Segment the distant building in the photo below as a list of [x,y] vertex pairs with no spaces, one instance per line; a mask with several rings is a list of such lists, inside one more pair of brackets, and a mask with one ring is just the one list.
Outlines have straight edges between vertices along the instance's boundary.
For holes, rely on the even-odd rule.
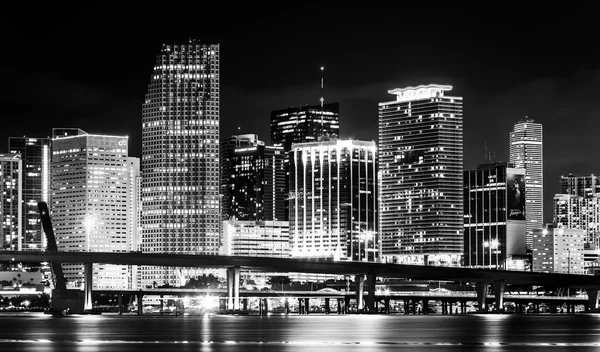
[[573,274],[584,274],[584,245],[585,235],[583,230],[577,229],[556,228],[550,223],[545,229],[535,229],[532,238],[532,267],[534,272],[560,273]]
[[500,269],[514,269],[520,267],[525,268],[525,263],[519,265],[526,253],[525,200],[525,169],[515,169],[512,164],[504,162],[498,162],[489,164],[479,165],[476,170],[469,170],[464,172],[464,265],[470,267],[480,267]]
[[288,258],[290,254],[289,235],[289,226],[288,222],[282,221],[251,221],[229,220],[223,222],[223,255],[238,256],[265,257],[269,257]]
[[[199,40],[191,39],[188,43],[164,45],[156,55],[142,109],[142,174],[143,228],[141,248],[143,252],[156,253],[199,254],[214,255],[219,253],[221,243],[220,184],[220,48],[219,44],[202,44]],[[202,274],[205,270],[197,268],[144,267],[142,274],[143,285],[162,284],[180,285],[191,278]]]
[[580,176],[572,174],[569,174],[569,176],[561,176],[560,184],[561,188],[560,194],[565,194],[574,195],[582,197],[591,197],[597,195],[600,191],[600,182],[599,177],[593,174],[585,176]]
[[527,197],[526,206],[527,246],[531,249],[531,237],[534,230],[543,228],[543,130],[541,124],[535,123],[533,119],[522,119],[514,125],[513,131],[510,134],[510,162],[514,164],[516,168],[524,168],[526,171],[526,191]]
[[444,96],[453,86],[431,84],[390,90],[387,92],[395,96],[395,100],[379,103],[379,159],[381,183],[380,196],[380,219],[383,261],[406,264],[459,266],[463,250],[463,235],[464,231],[463,208],[463,97]]
[[321,136],[327,139],[335,139],[339,138],[339,103],[329,103],[323,105],[322,109],[320,105],[305,106],[303,107],[290,107],[286,109],[271,111],[271,143],[274,145],[281,144],[286,152],[290,151],[293,143],[317,142]]
[[[74,129],[70,133],[54,130],[52,142],[52,202],[51,213],[57,243],[58,251],[112,252],[129,252],[135,249],[134,239],[136,235],[137,211],[135,205],[138,198],[135,192],[136,179],[139,174],[139,160],[128,157],[128,138],[124,136],[116,136],[89,134],[81,130]],[[124,265],[94,264],[93,271],[94,288],[115,289],[134,289],[132,267]],[[83,265],[63,263],[63,271],[70,288],[77,288],[83,285]]]
[[377,183],[377,150],[375,142],[351,140],[331,140],[327,141],[293,144],[290,153],[290,223],[291,257],[316,257],[360,261],[376,261],[379,257],[377,226],[378,222]]
[[21,206],[22,200],[22,194],[23,166],[20,154],[10,153],[0,154],[0,222],[1,250],[23,250],[23,230],[22,218],[23,207]]
[[222,212],[224,220],[283,221],[286,217],[286,203],[285,185],[284,152],[282,146],[266,146],[264,142],[258,140],[258,135],[245,134],[232,136],[222,142],[222,178],[221,182],[222,196]]
[[22,204],[23,244],[23,250],[33,250],[40,251],[45,249],[46,245],[46,240],[40,218],[37,204],[41,201],[47,202],[50,206],[50,172],[51,150],[51,138],[9,137],[9,151],[12,153],[19,153],[23,161],[23,179],[22,188],[23,200]]

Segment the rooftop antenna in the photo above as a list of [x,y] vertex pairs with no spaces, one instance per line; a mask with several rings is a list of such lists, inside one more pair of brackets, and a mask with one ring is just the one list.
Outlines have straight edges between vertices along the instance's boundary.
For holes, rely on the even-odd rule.
[[323,118],[324,108],[324,99],[323,95],[324,85],[324,67],[322,66],[320,67],[321,73],[321,95],[320,99],[321,109],[321,137],[323,134],[324,128],[323,124],[324,124]]
[[487,140],[484,140],[484,163],[487,163]]

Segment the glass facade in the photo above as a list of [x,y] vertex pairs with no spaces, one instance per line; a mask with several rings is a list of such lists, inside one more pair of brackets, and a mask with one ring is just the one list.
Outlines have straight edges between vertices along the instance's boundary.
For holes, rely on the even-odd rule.
[[0,154],[0,222],[1,250],[23,250],[22,219],[22,189],[21,189],[23,174],[22,160],[20,154],[11,153],[6,154]]
[[230,137],[222,143],[222,161],[223,169],[221,182],[223,201],[222,213],[225,220],[230,220],[283,221],[285,217],[285,175],[283,146],[267,146],[254,135],[239,135]]
[[379,103],[379,145],[380,193],[380,225],[383,259],[387,262],[428,265],[459,265],[463,247],[463,119],[462,98],[444,96],[453,87],[433,84],[391,90],[387,92],[396,96],[396,100]]
[[377,150],[375,142],[348,140],[333,140],[318,142],[293,144],[290,157],[290,223],[291,257],[320,257],[338,260],[378,261],[377,206]]
[[[220,199],[219,194],[220,172],[219,129],[220,109],[219,44],[203,44],[193,39],[187,44],[164,45],[156,58],[142,109],[142,179],[143,227],[141,248],[143,252],[157,253],[206,254],[218,254],[220,245]],[[199,274],[202,269],[176,268],[149,268],[144,268],[141,279],[145,286],[156,281],[160,286],[164,283],[177,284]]]
[[523,119],[514,125],[513,131],[510,134],[510,162],[514,164],[516,168],[524,168],[526,171],[526,192],[527,196],[526,207],[527,245],[531,249],[533,230],[543,230],[543,136],[542,125],[531,119]]
[[49,200],[50,190],[50,178],[51,142],[50,138],[9,137],[9,149],[11,153],[16,153],[20,154],[23,162],[23,181],[22,188],[23,200],[22,204],[23,244],[23,250],[34,250],[39,251],[45,249],[46,241],[41,222],[37,205],[41,200],[51,204]]

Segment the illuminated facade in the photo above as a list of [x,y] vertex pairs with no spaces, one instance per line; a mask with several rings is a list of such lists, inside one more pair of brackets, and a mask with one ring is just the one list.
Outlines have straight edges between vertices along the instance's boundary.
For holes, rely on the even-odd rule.
[[580,176],[572,174],[569,174],[569,176],[561,176],[560,184],[561,188],[560,194],[567,194],[574,195],[582,197],[587,197],[596,196],[600,191],[600,182],[599,177],[593,174],[586,176]]
[[396,100],[379,103],[379,144],[380,186],[380,225],[383,261],[397,263],[427,265],[459,265],[463,248],[463,124],[462,97],[445,96],[445,92],[450,91],[452,86],[431,84],[391,90],[387,92],[396,96]]
[[223,222],[223,255],[238,256],[269,257],[288,258],[290,254],[289,237],[289,226],[288,222],[282,221],[251,221],[229,220]]
[[351,140],[332,140],[317,142],[293,144],[290,154],[290,214],[291,257],[314,257],[331,258],[337,260],[374,261],[378,260],[377,209],[377,149],[374,142]]
[[22,190],[21,188],[23,176],[23,169],[21,155],[13,153],[0,154],[0,220],[1,250],[23,250],[22,231],[22,213],[23,209],[20,205],[22,202]]
[[523,119],[514,125],[514,129],[510,134],[510,162],[514,164],[516,168],[524,168],[526,171],[526,192],[527,196],[526,207],[527,247],[531,248],[533,230],[543,228],[543,134],[542,125],[531,119]]
[[517,263],[522,261],[526,253],[525,230],[525,169],[514,169],[510,163],[499,163],[479,165],[476,170],[469,170],[464,172],[464,266],[503,269],[518,267]]
[[50,176],[51,142],[50,138],[9,137],[9,149],[11,153],[20,153],[23,163],[23,182],[22,186],[23,202],[22,218],[23,230],[23,250],[44,250],[46,246],[46,240],[43,230],[37,205],[41,200],[49,204],[50,186]]
[[600,197],[596,196],[589,196],[585,197],[569,194],[555,194],[553,201],[553,222],[564,228],[575,229],[583,229],[586,235],[586,249],[592,249],[596,250],[600,249]]
[[534,272],[558,273],[571,274],[584,274],[584,248],[585,234],[583,230],[579,229],[570,229],[555,227],[550,223],[545,229],[535,229],[532,238],[532,266]]
[[[134,239],[136,231],[135,179],[139,172],[139,162],[128,156],[128,137],[89,134],[81,130],[74,129],[67,133],[62,130],[53,130],[51,167],[52,183],[52,219],[59,251],[118,252],[129,252],[134,250]],[[132,267],[123,265],[93,264],[93,287],[103,289],[133,289]],[[74,288],[83,286],[83,264],[64,264],[62,268],[69,287]]]
[[275,145],[279,144],[283,145],[285,152],[290,151],[293,143],[301,143],[318,141],[320,137],[325,137],[331,139],[335,139],[339,138],[339,103],[329,103],[322,106],[318,105],[299,107],[292,107],[271,112],[271,143]]
[[230,137],[222,143],[222,180],[221,184],[223,197],[222,213],[225,220],[231,219],[235,220],[282,221],[285,217],[285,175],[283,146],[267,146],[259,140],[257,135],[239,135]]
[[[142,192],[143,212],[142,251],[151,253],[218,254],[220,246],[220,199],[219,195],[220,171],[219,131],[220,91],[219,44],[202,44],[194,39],[187,44],[164,45],[157,56],[143,106],[142,131]],[[160,285],[167,283],[176,285],[192,277],[196,277],[203,270],[194,268],[173,268],[150,267],[143,269],[141,280],[145,286],[156,282]]]

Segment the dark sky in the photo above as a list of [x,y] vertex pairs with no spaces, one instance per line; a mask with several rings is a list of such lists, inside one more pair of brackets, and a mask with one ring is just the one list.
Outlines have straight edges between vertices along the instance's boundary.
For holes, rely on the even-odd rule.
[[268,143],[270,110],[319,102],[320,66],[325,66],[325,102],[340,102],[341,136],[369,140],[377,140],[377,102],[393,100],[387,89],[428,83],[449,84],[455,88],[448,94],[464,97],[465,170],[484,162],[484,144],[500,160],[508,160],[508,134],[517,120],[526,115],[544,125],[545,221],[551,221],[551,198],[557,190],[560,175],[600,173],[600,161],[595,150],[600,123],[600,56],[598,47],[600,31],[597,14],[584,6],[580,9],[552,8],[548,3],[524,6],[520,3],[489,3],[483,8],[474,3],[463,7],[456,2],[442,6],[433,2],[418,2],[421,6],[399,1],[377,6],[368,3],[328,2],[292,6],[247,4],[203,5],[206,1],[147,4],[136,8],[103,4],[96,7],[67,6],[5,8],[0,18],[2,38],[2,75],[0,152],[6,151],[8,136],[49,136],[53,127],[79,127],[91,133],[130,135],[130,155],[141,156],[141,107],[151,71],[161,44],[186,43],[189,37],[221,45],[221,139],[238,132],[255,133]]

